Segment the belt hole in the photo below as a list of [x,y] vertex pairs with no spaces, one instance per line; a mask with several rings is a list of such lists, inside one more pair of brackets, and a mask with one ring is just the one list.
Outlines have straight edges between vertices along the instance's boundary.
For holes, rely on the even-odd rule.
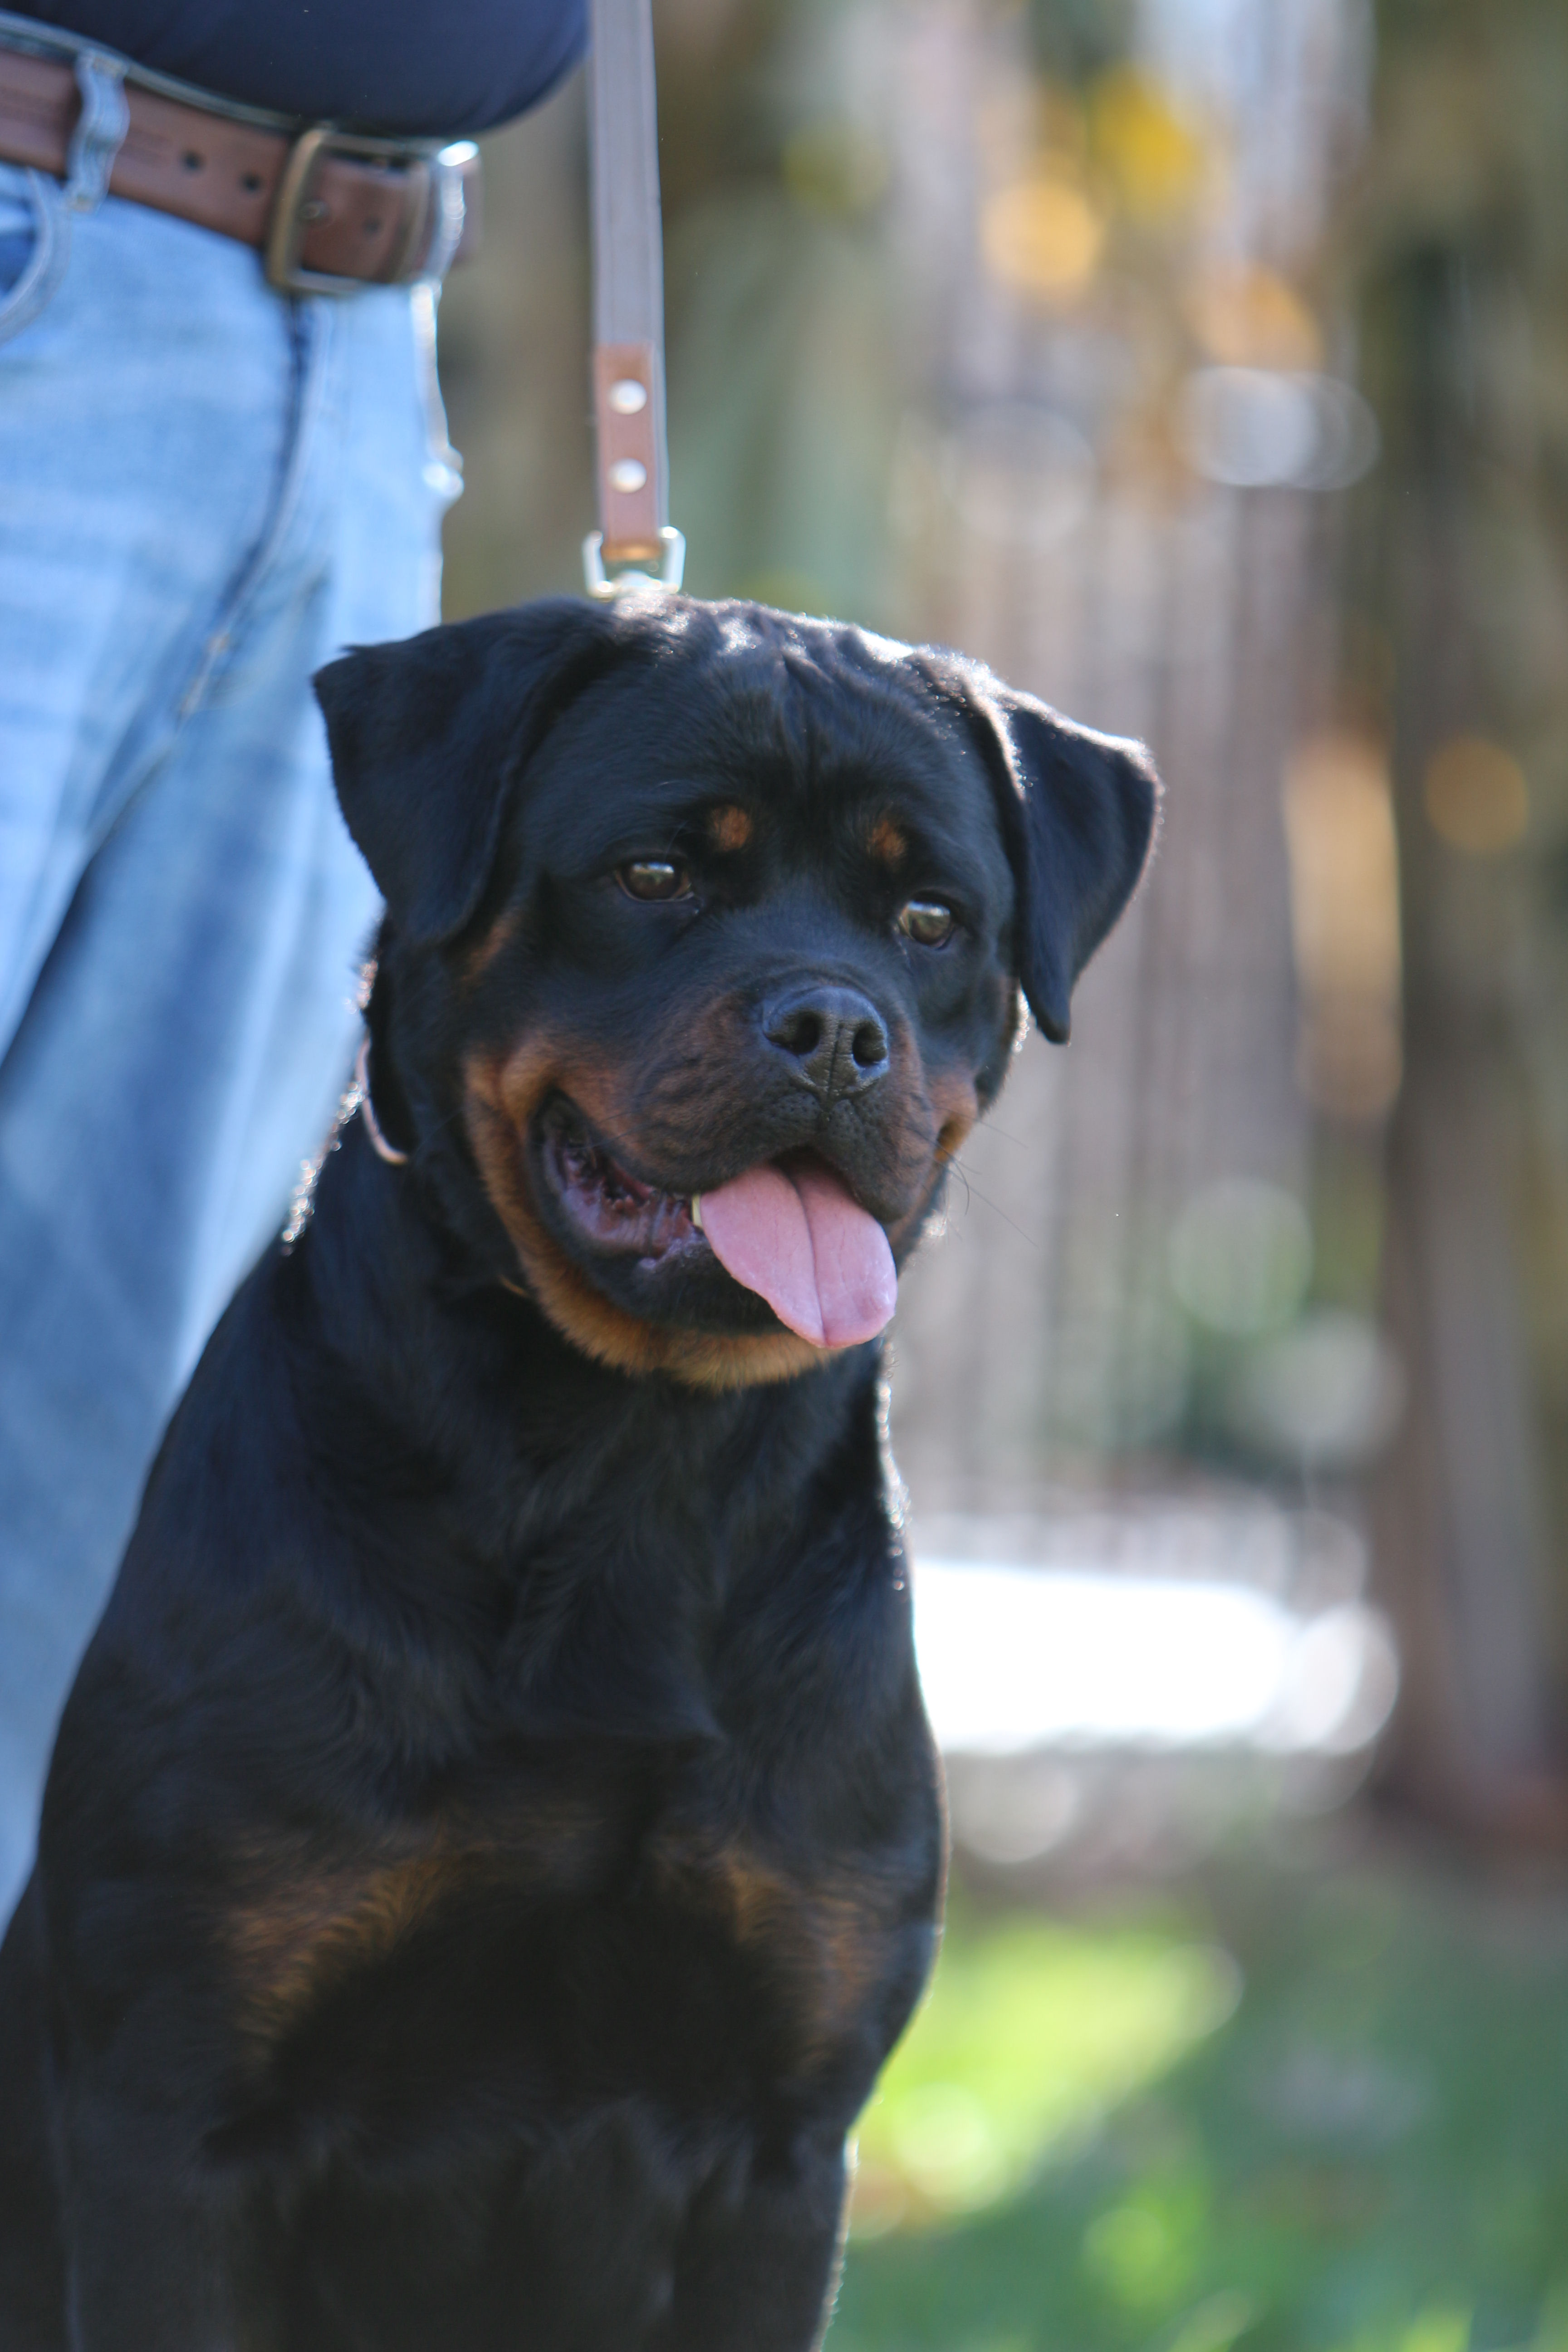
[[378,233],[384,225],[380,217],[376,216],[366,219],[362,225],[362,234],[372,235]]
[[189,172],[199,171],[205,167],[205,157],[195,151],[185,151],[182,155],[181,161],[184,168]]
[[260,175],[253,172],[247,172],[241,176],[240,186],[248,194],[261,192],[264,184]]

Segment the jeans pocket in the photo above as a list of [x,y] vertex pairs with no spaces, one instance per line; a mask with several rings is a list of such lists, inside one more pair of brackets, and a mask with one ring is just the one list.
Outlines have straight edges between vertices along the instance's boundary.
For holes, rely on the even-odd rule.
[[10,339],[37,318],[56,291],[68,257],[69,234],[58,184],[38,173],[15,165],[0,164],[0,344]]

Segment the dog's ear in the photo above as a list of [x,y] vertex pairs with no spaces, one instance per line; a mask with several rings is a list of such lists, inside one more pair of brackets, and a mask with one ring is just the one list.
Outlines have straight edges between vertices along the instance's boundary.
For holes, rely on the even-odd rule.
[[426,632],[411,639],[354,649],[316,674],[313,683],[326,722],[335,785],[346,824],[372,871],[397,931],[413,944],[431,945],[458,932],[479,903],[496,856],[507,790],[562,706],[614,653],[614,630],[605,608],[561,597]]
[[987,759],[1017,891],[1016,950],[1021,987],[1042,1032],[1056,1044],[1069,1034],[1071,987],[1123,909],[1144,870],[1155,828],[1162,789],[1147,752],[1137,742],[1101,735],[1066,719],[1037,699],[1007,688],[967,664],[938,660],[931,669],[946,699],[958,701]]

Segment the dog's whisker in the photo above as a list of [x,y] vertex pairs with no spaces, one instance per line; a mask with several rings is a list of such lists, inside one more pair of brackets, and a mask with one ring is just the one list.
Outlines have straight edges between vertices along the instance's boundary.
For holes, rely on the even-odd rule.
[[1017,1223],[1003,1207],[977,1186],[968,1171],[954,1161],[953,1165],[962,1176],[965,1185],[966,1193],[988,1208],[1030,1247],[1037,1251],[1044,1245],[1040,1236],[1030,1233]]

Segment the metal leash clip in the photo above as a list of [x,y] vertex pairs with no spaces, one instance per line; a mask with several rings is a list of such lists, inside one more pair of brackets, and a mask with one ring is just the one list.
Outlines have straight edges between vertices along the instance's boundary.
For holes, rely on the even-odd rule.
[[635,563],[611,576],[605,571],[603,533],[597,530],[586,535],[582,545],[586,586],[590,596],[601,600],[612,598],[624,587],[657,586],[678,591],[682,583],[686,547],[684,534],[668,525],[659,528],[660,561],[657,576]]

